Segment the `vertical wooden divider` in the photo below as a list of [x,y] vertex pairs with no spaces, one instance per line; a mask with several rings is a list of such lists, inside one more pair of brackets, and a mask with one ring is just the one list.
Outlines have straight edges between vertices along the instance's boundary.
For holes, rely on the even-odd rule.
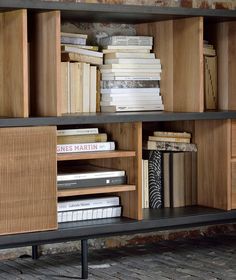
[[26,10],[16,10],[18,11],[2,12],[0,14],[0,100],[1,98],[0,107],[0,116],[9,117],[28,117],[28,61],[27,38],[27,14]]
[[232,192],[231,183],[231,144],[231,120],[204,120],[195,122],[195,142],[198,148],[198,204],[201,205],[216,208],[227,210],[231,210],[231,196]]
[[109,139],[116,141],[116,149],[123,150],[132,150],[136,151],[136,157],[126,158],[104,159],[93,161],[91,162],[100,166],[125,170],[128,180],[128,184],[132,184],[136,185],[136,191],[117,193],[121,198],[123,209],[123,216],[129,218],[141,220],[142,218],[142,155],[142,124],[139,122],[135,123],[126,123],[106,124],[102,125],[100,131],[104,130],[108,135]]
[[31,114],[38,116],[61,116],[61,77],[60,79],[61,72],[60,68],[61,64],[60,37],[60,11],[50,11],[48,12],[39,12],[34,15],[31,22],[31,62],[31,75],[32,79],[31,88]]
[[194,112],[201,112],[204,110],[203,75],[203,17],[194,17],[196,18],[181,19],[136,25],[137,35],[148,35],[154,37],[154,50],[156,54],[156,57],[161,59],[162,68],[161,79],[161,94],[163,95],[165,111]]

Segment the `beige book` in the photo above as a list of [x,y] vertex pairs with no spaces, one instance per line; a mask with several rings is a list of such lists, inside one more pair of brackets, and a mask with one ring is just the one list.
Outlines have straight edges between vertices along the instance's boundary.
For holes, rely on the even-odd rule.
[[69,47],[76,47],[81,49],[85,49],[89,50],[98,51],[99,47],[98,46],[82,45],[65,44],[61,44],[61,51],[64,51],[66,46]]
[[184,143],[190,143],[190,139],[188,138],[173,137],[169,137],[153,136],[149,136],[148,140],[151,141],[164,141],[169,142]]
[[135,59],[133,58],[142,59],[155,59],[155,54],[153,53],[148,53],[126,52],[115,52],[111,53],[105,54],[105,60],[110,59]]
[[82,100],[82,90],[81,79],[82,71],[81,67],[79,63],[70,63],[70,113],[81,113],[83,108],[82,105],[83,105]]
[[97,86],[97,70],[96,66],[90,66],[90,90],[89,95],[90,93],[89,102],[89,112],[91,112],[95,113],[96,111],[96,104]]
[[205,109],[216,109],[217,107],[217,61],[216,57],[214,57],[204,56],[204,70],[205,68],[204,75],[204,87],[205,105]]
[[192,184],[193,180],[192,175],[192,153],[190,152],[186,152],[184,155],[184,171],[185,189],[185,205],[188,206],[192,205]]
[[82,71],[82,109],[83,107],[82,112],[89,112],[90,108],[90,65],[86,63],[81,63]]
[[71,144],[84,143],[101,142],[106,142],[107,140],[107,134],[105,133],[102,133],[98,134],[92,134],[78,135],[62,136],[58,136],[57,139],[57,144]]
[[96,95],[96,112],[100,112],[101,110],[100,106],[101,96],[101,73],[99,69],[97,69],[97,80]]
[[184,152],[175,152],[177,153],[173,153],[173,207],[181,207],[185,206],[185,189],[184,170]]
[[62,100],[61,104],[62,108],[61,107],[62,114],[70,113],[70,63],[68,62],[61,62],[61,92]]
[[102,65],[103,63],[103,58],[92,56],[81,54],[70,52],[62,52],[61,55],[61,61],[68,62],[66,61],[75,62],[83,62],[88,63],[94,65]]
[[216,50],[214,49],[207,48],[203,48],[203,55],[210,56],[216,56]]
[[71,33],[67,32],[61,32],[61,36],[70,37],[78,38],[82,38],[87,39],[88,35],[86,34]]
[[166,137],[185,138],[191,138],[191,133],[183,132],[177,132],[161,131],[154,131],[154,136]]

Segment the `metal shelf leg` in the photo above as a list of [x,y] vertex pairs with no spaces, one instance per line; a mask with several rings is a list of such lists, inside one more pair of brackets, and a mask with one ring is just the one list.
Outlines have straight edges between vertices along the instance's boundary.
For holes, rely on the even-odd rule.
[[81,256],[82,272],[82,277],[80,278],[84,279],[88,279],[88,241],[87,239],[83,239],[82,241],[81,239]]
[[37,245],[33,245],[32,248],[32,258],[33,260],[37,260],[39,257],[38,250],[38,246]]

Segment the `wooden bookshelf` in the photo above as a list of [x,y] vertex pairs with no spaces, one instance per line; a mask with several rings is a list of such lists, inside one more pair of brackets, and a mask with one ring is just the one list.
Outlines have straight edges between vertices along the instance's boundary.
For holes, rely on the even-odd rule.
[[64,190],[60,190],[57,192],[57,196],[60,197],[65,197],[74,196],[85,195],[109,193],[126,192],[134,191],[136,190],[136,186],[134,185],[127,185],[123,184],[125,185],[104,186],[92,187],[85,188],[81,188]]

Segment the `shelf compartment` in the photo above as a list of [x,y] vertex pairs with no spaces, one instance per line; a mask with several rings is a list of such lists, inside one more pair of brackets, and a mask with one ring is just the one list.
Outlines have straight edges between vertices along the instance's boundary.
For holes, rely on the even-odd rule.
[[95,194],[108,193],[121,192],[134,191],[136,190],[136,186],[134,185],[111,185],[107,186],[91,187],[86,188],[82,188],[63,190],[59,190],[57,196],[60,197],[76,196],[81,195],[88,195]]
[[83,153],[77,153],[59,154],[57,156],[57,161],[63,161],[76,160],[95,159],[115,158],[128,157],[134,157],[136,156],[136,152],[134,151],[117,150],[115,151],[97,152]]

